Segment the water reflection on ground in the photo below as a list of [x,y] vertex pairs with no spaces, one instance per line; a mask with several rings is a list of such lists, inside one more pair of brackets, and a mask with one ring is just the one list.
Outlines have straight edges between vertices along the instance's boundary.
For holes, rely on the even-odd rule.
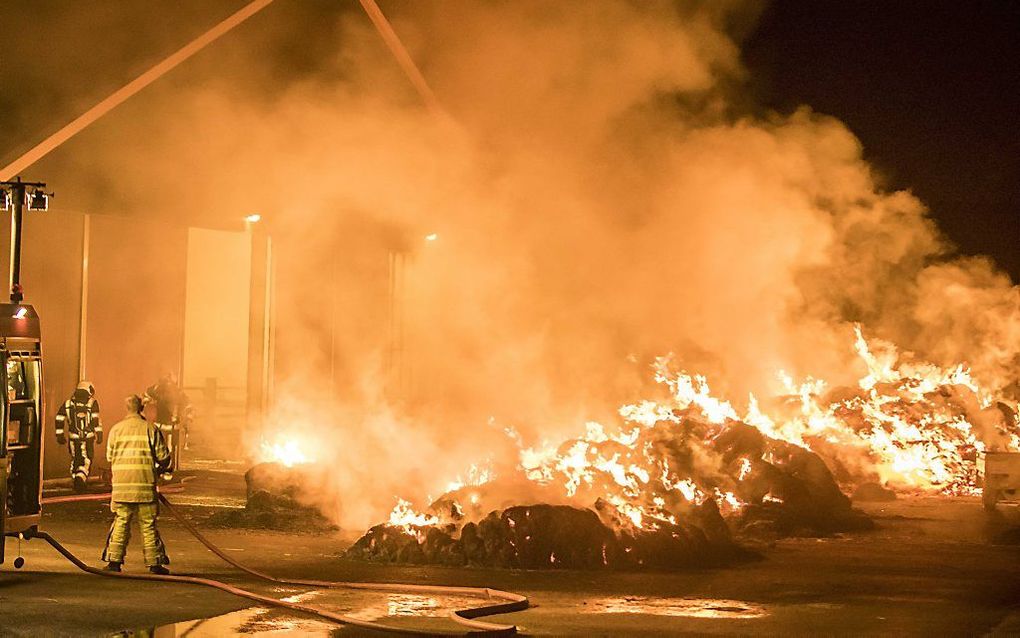
[[768,613],[764,607],[749,602],[721,599],[677,598],[627,596],[599,598],[591,600],[584,606],[583,613],[596,614],[621,614],[625,613],[700,618],[735,619],[750,619],[763,617]]
[[[365,621],[378,621],[388,624],[401,624],[406,627],[408,620],[421,630],[430,629],[452,629],[456,626],[445,619],[452,610],[478,606],[478,598],[333,589],[308,591],[283,597],[284,601],[304,604]],[[335,638],[344,633],[337,625],[278,608],[254,607],[212,618],[183,622],[156,628],[119,633],[114,636],[127,637],[164,638],[182,637],[201,638],[224,636],[293,636],[299,638]],[[585,614],[641,614],[657,616],[717,619],[754,619],[770,614],[764,606],[744,601],[724,599],[680,598],[642,596],[619,596],[588,599],[574,611]],[[277,587],[276,595],[294,592]]]
[[[125,638],[166,638],[187,636],[193,638],[238,635],[278,636],[286,635],[301,638],[324,638],[335,636],[338,631],[337,624],[321,621],[279,608],[253,607],[211,618],[176,623],[155,628],[121,632],[112,635]],[[301,603],[366,621],[378,621],[414,617],[425,619],[445,618],[453,610],[479,605],[478,598],[394,593],[388,594],[350,590],[316,590],[281,598],[287,602]]]

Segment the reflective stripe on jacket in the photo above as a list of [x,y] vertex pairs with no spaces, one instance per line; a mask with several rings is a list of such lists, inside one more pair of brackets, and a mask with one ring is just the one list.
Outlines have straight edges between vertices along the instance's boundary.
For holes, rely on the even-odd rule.
[[94,398],[89,398],[85,401],[76,400],[75,395],[63,403],[56,416],[56,426],[55,431],[58,438],[64,436],[66,427],[68,438],[93,438],[97,436],[101,439],[103,431],[101,423],[99,402]]
[[163,435],[139,415],[130,413],[125,419],[114,425],[110,432],[106,450],[107,458],[110,462],[113,476],[112,501],[126,503],[145,503],[155,501],[156,463],[168,463],[170,456]]

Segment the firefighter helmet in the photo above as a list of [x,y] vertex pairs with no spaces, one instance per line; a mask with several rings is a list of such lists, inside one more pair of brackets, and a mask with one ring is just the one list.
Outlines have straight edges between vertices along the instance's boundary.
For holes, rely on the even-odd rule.
[[91,382],[87,381],[82,381],[77,385],[77,389],[83,390],[87,391],[90,397],[95,396],[95,390],[94,386]]

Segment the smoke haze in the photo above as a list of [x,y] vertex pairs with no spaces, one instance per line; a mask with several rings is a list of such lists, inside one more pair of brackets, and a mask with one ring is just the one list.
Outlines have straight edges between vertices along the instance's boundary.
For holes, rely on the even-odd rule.
[[[652,358],[672,351],[682,367],[708,375],[717,391],[740,402],[751,390],[765,397],[780,391],[776,371],[848,385],[863,374],[852,351],[853,324],[941,366],[965,362],[989,388],[1007,388],[1020,374],[1020,291],[988,258],[959,258],[910,192],[886,192],[863,158],[860,143],[841,122],[803,107],[790,114],[751,115],[739,91],[744,75],[732,24],[746,25],[760,9],[759,3],[605,1],[596,3],[517,1],[384,4],[384,9],[456,125],[425,112],[364,15],[351,11],[337,17],[335,49],[322,52],[318,70],[259,100],[248,99],[253,75],[264,79],[257,50],[203,55],[202,83],[173,78],[72,144],[82,152],[47,160],[60,180],[77,180],[82,208],[141,212],[212,224],[253,211],[263,212],[278,243],[301,246],[282,262],[277,307],[281,347],[314,344],[280,368],[272,424],[314,442],[315,456],[337,468],[318,498],[344,526],[361,527],[387,512],[397,494],[437,495],[472,462],[512,463],[515,458],[501,429],[512,425],[528,444],[576,432],[585,419],[612,419],[617,406],[648,391]],[[379,324],[385,314],[387,253],[405,254],[404,318],[409,386],[398,404],[387,390],[387,354]],[[331,335],[332,382],[324,386],[322,338]],[[286,18],[309,17],[289,7]]]

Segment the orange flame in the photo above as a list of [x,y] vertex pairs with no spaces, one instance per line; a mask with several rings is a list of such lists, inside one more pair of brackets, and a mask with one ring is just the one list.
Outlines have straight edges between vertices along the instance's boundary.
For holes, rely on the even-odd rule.
[[266,462],[272,462],[279,463],[289,468],[302,464],[311,463],[313,459],[303,451],[302,445],[295,438],[281,437],[272,443],[263,440],[261,444],[261,461]]
[[[963,364],[945,370],[929,363],[904,362],[894,345],[878,340],[867,341],[859,325],[854,330],[854,349],[868,372],[858,381],[858,390],[843,392],[842,398],[826,399],[827,383],[810,377],[798,383],[781,371],[779,377],[792,407],[769,414],[752,394],[742,417],[730,402],[713,395],[706,377],[672,370],[670,357],[660,357],[654,362],[655,380],[669,389],[670,401],[644,401],[622,406],[618,411],[624,423],[614,433],[596,421],[587,423],[582,436],[557,446],[546,443],[536,448],[524,447],[517,431],[506,429],[519,448],[519,468],[527,479],[545,485],[560,486],[566,498],[598,498],[616,510],[621,521],[637,528],[655,529],[659,522],[675,523],[683,504],[696,506],[713,499],[724,515],[739,513],[747,505],[733,492],[717,485],[699,485],[693,477],[678,476],[665,458],[647,443],[640,444],[642,431],[664,423],[683,427],[685,410],[696,410],[710,425],[741,421],[759,429],[765,436],[817,451],[823,458],[858,457],[866,459],[867,469],[881,481],[897,489],[950,494],[971,494],[979,491],[980,477],[976,456],[987,447],[969,418],[993,404],[993,395],[981,389]],[[399,501],[390,523],[406,528],[439,523],[437,518],[412,511],[406,501]],[[754,472],[753,458],[740,457],[729,467],[734,487]],[[1000,427],[999,438],[1015,449],[1020,443],[1020,417]],[[491,480],[491,475],[472,466],[466,482],[459,478],[448,486],[451,491]],[[782,499],[770,493],[760,496],[761,504],[782,504]]]

